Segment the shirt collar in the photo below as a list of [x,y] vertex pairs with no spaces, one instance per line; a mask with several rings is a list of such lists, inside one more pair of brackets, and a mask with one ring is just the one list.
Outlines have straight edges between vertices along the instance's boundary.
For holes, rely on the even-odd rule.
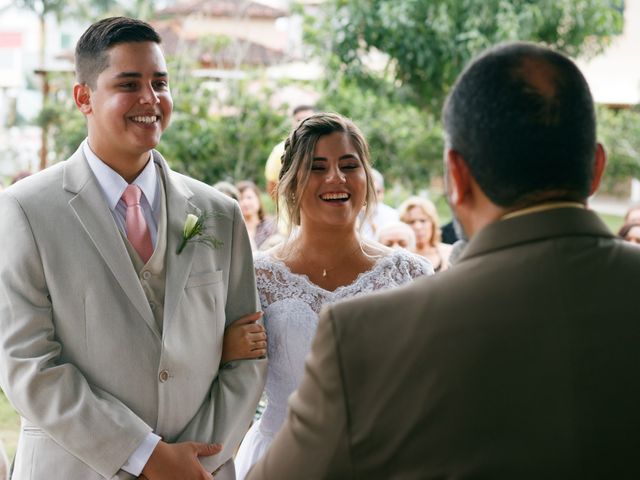
[[560,201],[556,202],[549,202],[533,206],[510,212],[502,216],[501,220],[517,217],[533,213],[550,210],[558,208],[577,208],[586,209],[585,205],[578,202]]
[[[113,211],[120,200],[128,184],[121,176],[100,159],[91,149],[86,138],[82,145],[83,152],[93,173],[95,176],[106,198],[110,209]],[[157,195],[157,174],[154,161],[148,161],[143,170],[132,183],[138,186],[147,200],[150,206],[153,206]]]

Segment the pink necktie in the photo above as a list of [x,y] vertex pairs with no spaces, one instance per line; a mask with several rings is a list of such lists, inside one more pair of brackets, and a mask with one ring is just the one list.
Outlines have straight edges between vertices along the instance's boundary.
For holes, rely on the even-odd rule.
[[137,185],[129,184],[122,195],[122,199],[127,206],[125,220],[125,226],[128,238],[131,244],[146,264],[153,252],[153,247],[149,230],[140,205],[140,200],[142,192]]

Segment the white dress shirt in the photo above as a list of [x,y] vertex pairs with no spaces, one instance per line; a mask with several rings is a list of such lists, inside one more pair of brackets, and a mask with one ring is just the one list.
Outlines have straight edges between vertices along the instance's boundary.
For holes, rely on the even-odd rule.
[[[96,156],[90,147],[87,139],[82,144],[83,152],[93,173],[99,184],[116,223],[120,230],[126,235],[125,219],[126,213],[126,206],[121,197],[128,184],[121,176]],[[149,160],[143,170],[132,183],[138,186],[142,192],[140,204],[149,229],[154,249],[157,242],[158,222],[160,211],[160,179],[154,162]],[[140,475],[161,437],[153,433],[149,433],[121,469],[136,477]]]
[[[125,219],[127,206],[121,198],[128,184],[121,176],[96,156],[90,147],[87,139],[82,144],[83,152],[93,173],[98,181],[105,199],[110,209],[116,223],[122,232],[126,235]],[[154,161],[148,161],[145,167],[132,184],[136,185],[142,190],[141,202],[140,202],[150,233],[154,249],[157,242],[157,227],[160,210],[160,202],[161,194],[159,196],[160,180]]]

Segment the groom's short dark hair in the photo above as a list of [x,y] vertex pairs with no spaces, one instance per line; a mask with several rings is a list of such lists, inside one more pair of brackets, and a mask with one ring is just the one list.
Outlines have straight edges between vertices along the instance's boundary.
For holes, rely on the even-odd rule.
[[107,68],[109,64],[108,50],[117,44],[135,42],[148,42],[161,43],[161,38],[151,25],[140,20],[124,17],[109,17],[94,23],[86,30],[77,42],[75,53],[75,62],[76,76],[78,83],[85,84],[95,89],[97,78],[101,72]]
[[588,197],[592,180],[596,141],[596,128],[593,102],[587,82],[575,64],[567,57],[548,48],[530,43],[516,42],[499,45],[485,52],[471,62],[457,80],[445,104],[443,116],[447,145],[462,155],[478,185],[494,204],[505,207],[522,206],[544,199],[562,199],[582,201]]

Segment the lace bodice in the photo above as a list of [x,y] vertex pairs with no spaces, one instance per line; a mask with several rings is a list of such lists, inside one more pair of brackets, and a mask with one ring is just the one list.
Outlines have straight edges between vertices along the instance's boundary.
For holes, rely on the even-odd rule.
[[258,254],[255,260],[256,279],[268,337],[268,349],[269,365],[266,385],[267,407],[261,419],[260,430],[267,435],[274,435],[285,419],[288,396],[296,389],[304,371],[304,360],[309,352],[316,328],[321,307],[343,299],[404,284],[419,276],[434,273],[430,263],[422,258],[402,250],[398,250],[386,256],[381,257],[369,271],[361,273],[353,283],[338,288],[334,291],[327,291],[312,283],[307,276],[291,272],[285,263],[272,257],[269,253]]

